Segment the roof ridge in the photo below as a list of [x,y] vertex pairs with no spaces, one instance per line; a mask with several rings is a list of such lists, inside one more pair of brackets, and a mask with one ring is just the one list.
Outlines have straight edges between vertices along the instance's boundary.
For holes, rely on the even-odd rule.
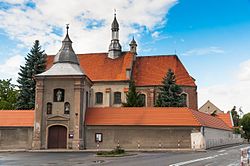
[[166,55],[168,54],[164,55],[163,54],[159,55],[140,55],[135,58],[149,57],[179,57],[177,55],[173,54]]

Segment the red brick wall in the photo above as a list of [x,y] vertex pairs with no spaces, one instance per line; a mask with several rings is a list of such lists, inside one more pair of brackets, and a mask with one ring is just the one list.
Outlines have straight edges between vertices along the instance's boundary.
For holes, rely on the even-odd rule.
[[198,110],[197,99],[198,101],[197,96],[197,87],[184,86],[183,88],[182,86],[183,91],[188,94],[188,107],[194,110]]
[[[159,90],[159,88],[157,87],[137,87],[137,91],[146,95],[146,106],[148,107],[152,107],[154,106],[154,102],[156,99],[157,93]],[[194,110],[196,110],[198,109],[197,102],[197,92],[196,87],[186,86],[182,86],[184,92],[188,94],[188,107]]]

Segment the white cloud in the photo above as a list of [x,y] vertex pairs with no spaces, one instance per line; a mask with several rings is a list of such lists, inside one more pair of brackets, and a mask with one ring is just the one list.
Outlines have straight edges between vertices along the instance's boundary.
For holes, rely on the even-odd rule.
[[238,77],[241,81],[250,81],[250,59],[240,64],[240,68],[239,72]]
[[151,35],[153,38],[158,38],[160,34],[160,32],[158,31],[153,32]]
[[200,106],[201,106],[208,100],[212,101],[214,104],[224,111],[232,110],[233,106],[237,106],[238,108],[242,106],[242,110],[246,113],[246,112],[250,112],[250,104],[249,100],[250,90],[250,59],[246,61],[241,63],[240,68],[239,66],[238,74],[234,76],[232,76],[235,81],[233,82],[225,82],[224,84],[220,84],[206,87],[198,87],[199,105]]
[[18,73],[20,68],[19,67],[24,64],[24,59],[23,57],[19,55],[14,55],[16,56],[13,56],[8,59],[2,64],[0,64],[0,74],[1,78],[0,79],[8,79],[12,78],[12,83],[16,83],[16,79],[18,78]]
[[65,24],[70,23],[70,36],[74,43],[73,47],[74,47],[76,53],[107,51],[110,40],[110,26],[113,19],[113,11],[115,7],[117,10],[117,17],[120,24],[120,40],[123,45],[127,44],[131,39],[128,37],[132,34],[138,34],[146,32],[144,31],[154,32],[154,29],[161,27],[162,25],[166,23],[165,16],[170,8],[177,3],[177,0],[143,0],[125,0],[121,1],[111,0],[100,1],[96,0],[70,1],[70,3],[66,0],[35,0],[35,9],[24,5],[29,1],[23,0],[16,1],[10,0],[6,0],[2,2],[7,2],[13,4],[20,4],[18,5],[14,5],[7,9],[0,11],[0,18],[1,22],[0,26],[12,39],[16,39],[20,41],[29,48],[35,40],[39,39],[44,48],[48,54],[55,54],[60,48],[62,38],[61,34],[57,34],[53,33],[54,29],[65,30]]
[[182,55],[187,56],[199,56],[206,55],[217,54],[221,54],[225,52],[225,51],[218,47],[210,46],[212,47],[201,48],[197,48],[189,50],[184,53],[182,53]]

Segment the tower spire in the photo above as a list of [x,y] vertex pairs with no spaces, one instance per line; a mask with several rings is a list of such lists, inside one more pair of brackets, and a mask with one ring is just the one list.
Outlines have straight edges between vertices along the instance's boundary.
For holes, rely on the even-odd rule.
[[66,24],[66,35],[63,41],[62,42],[62,46],[58,53],[56,55],[54,59],[54,64],[57,63],[69,63],[78,64],[79,66],[79,62],[77,57],[72,47],[72,42],[69,36],[68,29],[69,31],[69,24]]
[[112,37],[111,42],[109,46],[109,50],[108,57],[112,59],[114,59],[120,56],[121,54],[121,49],[122,49],[120,44],[119,41],[119,26],[118,22],[116,18],[116,11],[115,9],[114,15],[114,19],[111,25]]

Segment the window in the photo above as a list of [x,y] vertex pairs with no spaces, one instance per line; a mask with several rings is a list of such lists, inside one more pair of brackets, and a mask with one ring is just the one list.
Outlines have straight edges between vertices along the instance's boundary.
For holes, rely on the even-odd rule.
[[103,93],[101,92],[97,92],[95,93],[96,95],[96,104],[102,104],[103,102]]
[[142,101],[144,107],[145,105],[146,107],[146,95],[144,94],[140,94],[139,96]]
[[52,114],[52,103],[48,102],[47,105],[47,114]]
[[87,90],[86,95],[86,108],[88,108],[89,102],[89,94]]
[[95,133],[95,142],[102,142],[103,139],[102,134],[103,133]]
[[64,104],[64,114],[69,114],[70,112],[70,104],[71,103],[67,102]]
[[121,92],[114,92],[114,104],[121,104]]
[[187,107],[187,94],[186,93],[182,93],[181,96],[183,100],[183,106],[186,107]]
[[59,89],[54,89],[54,102],[63,102],[64,100],[64,89],[61,89],[57,88]]

